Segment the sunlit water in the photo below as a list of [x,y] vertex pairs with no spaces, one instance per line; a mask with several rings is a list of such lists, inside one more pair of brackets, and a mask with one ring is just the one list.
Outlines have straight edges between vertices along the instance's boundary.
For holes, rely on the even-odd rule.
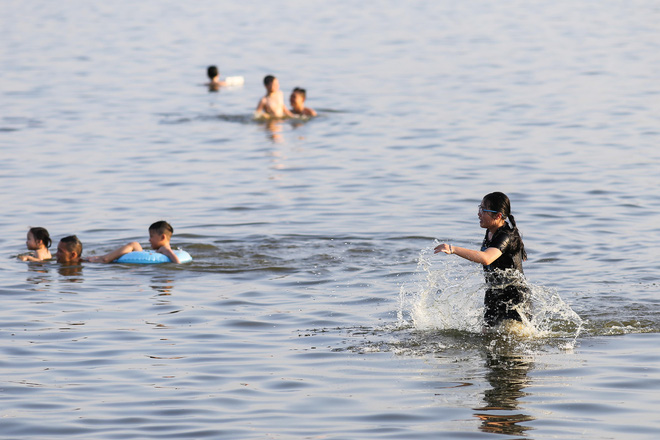
[[[660,129],[660,8],[655,2],[442,2],[326,3],[26,2],[10,1],[0,4],[0,149],[1,202],[0,317],[0,438],[31,438],[425,439],[460,438],[657,439],[660,429],[658,418],[660,315],[658,270]],[[524,266],[533,301],[532,337],[482,332],[483,275],[481,268],[453,256],[431,254],[436,240],[477,249],[483,236],[475,209],[484,194],[497,190],[508,193],[530,257]],[[173,244],[190,252],[195,261],[182,266],[85,265],[67,268],[54,263],[18,263],[29,225],[48,227],[55,241],[74,232],[83,240],[86,255],[97,255],[132,240],[147,244],[147,225],[164,218],[175,226]],[[320,113],[314,120],[271,123],[253,121],[253,112],[264,90],[260,80],[269,72],[278,76],[286,97],[295,85],[308,89],[308,105]],[[218,64],[222,76],[243,75],[246,84],[211,93],[203,85],[208,64]]]

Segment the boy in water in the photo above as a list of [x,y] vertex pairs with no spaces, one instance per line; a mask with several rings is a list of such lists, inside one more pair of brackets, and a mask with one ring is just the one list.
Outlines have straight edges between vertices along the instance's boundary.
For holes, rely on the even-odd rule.
[[313,109],[305,107],[306,94],[306,90],[298,87],[293,89],[293,90],[290,96],[291,112],[297,115],[311,117],[317,116],[317,113]]
[[257,116],[266,115],[264,116],[277,118],[290,117],[294,116],[285,106],[282,93],[279,87],[279,83],[277,78],[271,75],[267,75],[263,80],[267,93],[259,102],[256,111]]
[[223,87],[227,85],[225,81],[220,80],[219,72],[218,68],[214,65],[207,67],[207,74],[210,80],[210,81],[207,85],[211,91],[217,91],[221,87]]
[[[95,263],[110,263],[122,256],[131,252],[136,252],[144,250],[138,242],[132,242],[118,248],[104,255],[98,256],[92,256],[83,260],[81,256],[82,252],[82,244],[75,235],[62,239],[58,245],[58,250],[56,256],[58,263],[77,263],[81,261],[85,261]],[[171,262],[179,264],[180,260],[172,250],[170,244],[170,240],[173,233],[173,228],[167,221],[159,221],[149,226],[149,239],[152,249],[168,257]]]

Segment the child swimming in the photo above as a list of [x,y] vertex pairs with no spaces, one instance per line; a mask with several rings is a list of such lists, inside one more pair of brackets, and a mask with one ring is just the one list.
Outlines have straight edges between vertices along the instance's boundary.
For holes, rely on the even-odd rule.
[[[153,249],[169,258],[171,262],[179,264],[181,261],[171,249],[170,241],[173,234],[173,228],[167,221],[159,221],[152,224],[149,228],[149,241],[152,248]],[[143,250],[142,246],[137,242],[131,242],[112,251],[106,255],[88,257],[85,261],[96,263],[110,263],[116,260],[120,257],[131,252],[138,252]]]
[[26,246],[31,252],[17,257],[22,261],[36,262],[51,259],[52,256],[48,248],[49,248],[52,242],[48,232],[45,228],[39,227],[32,227],[27,234]]
[[305,107],[306,94],[306,90],[298,87],[293,89],[293,90],[290,96],[291,112],[297,115],[311,117],[317,116],[317,112],[310,108]]
[[218,69],[215,65],[207,67],[207,75],[210,81],[210,82],[206,84],[209,88],[209,91],[218,91],[220,87],[240,86],[244,84],[244,78],[241,76],[236,76],[226,77],[225,80],[220,80],[220,73]]
[[259,102],[255,114],[258,117],[272,117],[276,118],[291,117],[295,117],[284,104],[283,95],[279,87],[279,82],[277,78],[271,75],[267,75],[263,80],[267,93]]
[[221,87],[228,85],[222,80],[221,82],[218,68],[214,65],[207,67],[207,75],[210,81],[207,85],[210,91],[217,91]]
[[484,302],[484,320],[487,327],[493,327],[498,325],[511,326],[511,321],[523,322],[526,317],[525,309],[528,299],[528,290],[524,283],[522,263],[527,257],[522,239],[511,211],[509,198],[501,192],[495,192],[487,195],[483,198],[479,206],[478,215],[481,227],[487,230],[480,250],[472,250],[444,243],[434,248],[435,253],[442,252],[449,254],[455,254],[463,258],[483,265],[485,279],[487,286]]

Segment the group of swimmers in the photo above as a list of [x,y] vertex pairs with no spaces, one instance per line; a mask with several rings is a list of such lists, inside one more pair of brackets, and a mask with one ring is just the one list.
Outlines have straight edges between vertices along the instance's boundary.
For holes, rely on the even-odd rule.
[[[71,235],[63,238],[59,241],[55,258],[58,263],[65,264],[78,264],[84,261],[92,263],[111,263],[126,254],[133,252],[140,252],[144,250],[139,242],[131,242],[103,255],[82,258],[83,245],[76,235]],[[34,227],[29,229],[27,235],[26,246],[30,252],[17,256],[21,261],[36,262],[48,260],[53,258],[49,250],[52,243],[48,230],[42,227]],[[170,241],[173,234],[173,227],[167,221],[159,221],[152,224],[149,228],[149,241],[152,249],[168,257],[171,262],[179,264],[180,260],[171,248]]]
[[[291,108],[290,110],[285,106],[283,94],[279,87],[279,82],[277,78],[272,75],[267,75],[263,81],[266,90],[266,94],[259,102],[255,114],[256,117],[277,118],[313,117],[317,115],[316,111],[305,106],[306,96],[306,90],[299,87],[294,88],[289,98]],[[209,66],[207,69],[207,74],[210,80],[208,84],[210,90],[216,91],[221,87],[233,85],[234,81],[230,81],[231,77],[223,81],[220,78],[220,73],[216,66]]]
[[[478,207],[479,227],[487,229],[480,250],[475,250],[443,243],[435,247],[435,253],[455,254],[467,260],[481,264],[484,270],[486,286],[484,301],[484,320],[487,328],[506,324],[510,329],[512,324],[517,325],[528,320],[529,293],[524,279],[522,263],[527,257],[523,241],[511,211],[510,199],[502,192],[495,192],[485,195]],[[78,264],[82,261],[97,263],[111,263],[123,255],[143,250],[139,242],[131,242],[104,255],[82,258],[82,242],[74,235],[60,239],[55,257],[60,264]],[[31,253],[17,257],[24,261],[42,261],[52,258],[49,250],[51,239],[46,229],[38,227],[28,230],[26,244]],[[149,241],[152,249],[167,256],[174,263],[181,262],[171,249],[170,242],[173,232],[172,226],[165,221],[159,221],[149,226]]]

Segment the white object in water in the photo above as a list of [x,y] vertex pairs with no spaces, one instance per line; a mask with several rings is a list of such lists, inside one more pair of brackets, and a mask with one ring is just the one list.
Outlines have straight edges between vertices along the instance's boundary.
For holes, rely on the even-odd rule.
[[244,84],[244,77],[240,76],[229,76],[231,77],[226,77],[224,81],[225,82],[227,86],[240,86]]

